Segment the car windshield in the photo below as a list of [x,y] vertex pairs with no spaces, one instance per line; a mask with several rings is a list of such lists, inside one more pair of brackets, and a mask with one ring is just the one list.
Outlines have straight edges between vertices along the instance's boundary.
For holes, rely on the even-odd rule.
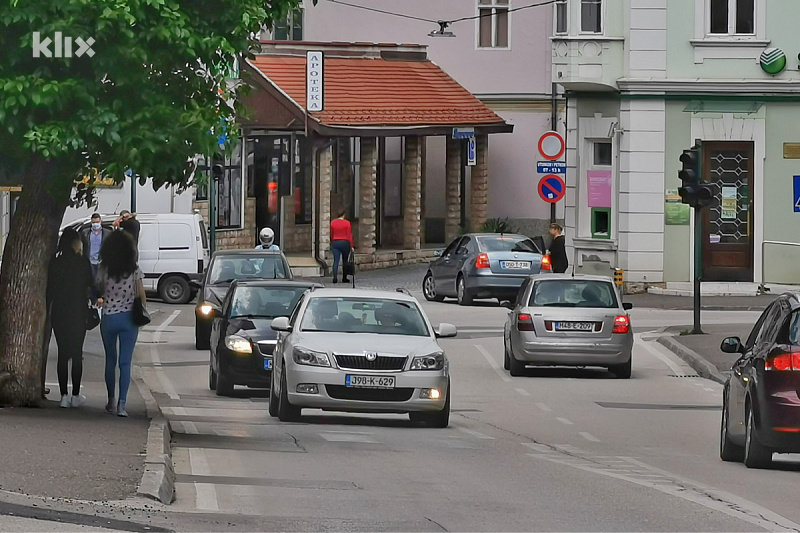
[[387,299],[318,297],[312,299],[305,310],[301,325],[301,331],[320,332],[355,333],[418,336],[429,336],[429,330],[420,310],[414,302]]
[[592,280],[570,279],[566,280],[544,280],[536,282],[528,305],[538,307],[568,307],[609,309],[618,307],[616,292],[611,282]]
[[217,284],[230,283],[235,280],[254,279],[285,279],[289,277],[285,263],[279,254],[265,256],[252,255],[244,256],[223,256],[218,258],[213,262],[209,276],[209,284]]
[[531,239],[517,236],[499,236],[481,237],[478,238],[483,250],[487,252],[522,252],[539,253],[538,249]]
[[230,318],[266,318],[287,317],[291,315],[302,295],[306,291],[305,287],[290,288],[286,287],[279,288],[263,287],[238,287],[232,297]]

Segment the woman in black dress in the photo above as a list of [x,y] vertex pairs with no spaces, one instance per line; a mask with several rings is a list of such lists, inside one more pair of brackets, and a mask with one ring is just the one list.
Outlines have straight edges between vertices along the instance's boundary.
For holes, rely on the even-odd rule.
[[[55,258],[51,262],[49,268],[47,295],[48,306],[51,310],[51,322],[58,349],[57,371],[60,390],[62,396],[60,406],[64,408],[80,406],[86,398],[80,394],[82,371],[83,346],[86,334],[86,322],[89,309],[89,292],[94,283],[89,260],[83,255],[81,238],[76,230],[69,228],[62,233]],[[68,395],[68,374],[70,360],[72,372],[72,397]]]
[[569,264],[566,251],[565,242],[565,238],[563,235],[563,228],[560,224],[554,223],[550,225],[549,231],[553,239],[550,245],[550,256],[553,273],[565,273],[568,268]]

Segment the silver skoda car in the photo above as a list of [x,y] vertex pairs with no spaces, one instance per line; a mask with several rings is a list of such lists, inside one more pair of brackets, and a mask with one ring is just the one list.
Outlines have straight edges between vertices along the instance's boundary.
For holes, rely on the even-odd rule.
[[305,294],[291,317],[276,318],[270,326],[280,334],[273,358],[274,362],[269,412],[282,421],[298,420],[303,408],[351,412],[408,413],[412,422],[443,428],[448,426],[450,410],[450,380],[448,359],[436,339],[457,336],[456,328],[450,324],[442,324],[434,330],[415,298],[402,292],[344,289],[322,289]]

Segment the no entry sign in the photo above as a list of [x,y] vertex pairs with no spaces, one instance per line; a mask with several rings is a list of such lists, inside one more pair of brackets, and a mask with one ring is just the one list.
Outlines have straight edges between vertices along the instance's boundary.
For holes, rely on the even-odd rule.
[[566,186],[564,181],[560,176],[553,174],[543,176],[539,182],[538,189],[540,197],[546,202],[551,203],[555,203],[559,201],[564,197],[566,190]]
[[552,131],[548,131],[541,136],[538,143],[538,148],[541,155],[547,160],[552,161],[559,159],[564,155],[565,149],[565,142],[562,136],[558,132]]

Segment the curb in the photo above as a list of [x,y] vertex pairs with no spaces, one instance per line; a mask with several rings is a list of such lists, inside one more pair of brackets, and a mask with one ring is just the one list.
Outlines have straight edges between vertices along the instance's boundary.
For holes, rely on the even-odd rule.
[[715,367],[696,352],[675,341],[673,336],[662,336],[657,339],[658,343],[664,346],[687,363],[702,377],[716,382],[722,384],[726,383],[726,377],[718,371]]
[[148,431],[144,469],[141,481],[137,489],[137,495],[152,499],[168,505],[173,502],[175,494],[175,477],[172,459],[171,443],[171,431],[168,421],[163,415],[155,399],[140,374],[141,370],[137,365],[134,378],[141,395],[145,401],[147,414],[151,421]]

